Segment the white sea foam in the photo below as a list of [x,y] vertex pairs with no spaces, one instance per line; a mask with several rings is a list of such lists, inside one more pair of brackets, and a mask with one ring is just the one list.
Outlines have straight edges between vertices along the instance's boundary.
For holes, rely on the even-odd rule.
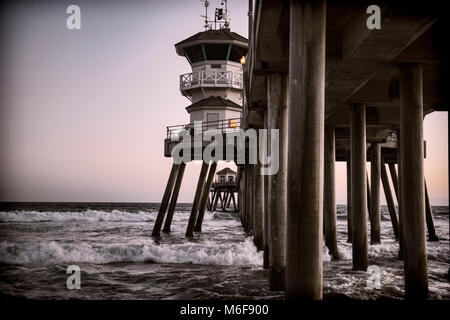
[[352,248],[346,244],[342,245],[338,245],[338,248],[339,258],[343,260],[351,260],[352,258]]
[[30,264],[45,265],[63,263],[89,263],[100,264],[125,261],[140,262],[173,263],[186,263],[210,265],[262,265],[262,252],[257,252],[256,248],[249,237],[243,242],[232,244],[219,244],[209,241],[198,243],[187,242],[179,244],[166,244],[156,245],[152,240],[144,241],[131,241],[127,243],[99,244],[82,242],[76,243],[58,242],[54,241],[30,243],[4,242],[0,243],[0,263],[25,265]]
[[331,254],[330,256],[328,248],[324,245],[323,244],[322,251],[322,258],[324,262],[330,262],[331,260]]
[[99,221],[122,222],[147,222],[154,221],[155,217],[154,213],[141,211],[135,213],[117,210],[108,211],[94,210],[85,210],[87,211],[75,212],[56,212],[22,211],[0,212],[0,222],[32,222],[55,221]]

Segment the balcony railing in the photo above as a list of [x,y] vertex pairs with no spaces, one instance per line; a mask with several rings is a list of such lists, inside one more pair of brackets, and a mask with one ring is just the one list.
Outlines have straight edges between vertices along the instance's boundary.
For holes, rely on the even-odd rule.
[[194,123],[185,124],[181,125],[167,126],[167,139],[170,139],[179,135],[181,131],[186,130],[192,135],[194,134],[194,130],[201,130],[202,135],[206,130],[210,131],[214,133],[225,133],[238,131],[240,127],[241,119],[239,118],[231,118],[233,119],[217,120],[218,121],[202,122],[198,129],[194,128]]
[[227,71],[214,70],[212,71],[201,71],[190,73],[180,75],[180,89],[181,91],[199,87],[230,87],[239,89],[243,88],[243,72]]

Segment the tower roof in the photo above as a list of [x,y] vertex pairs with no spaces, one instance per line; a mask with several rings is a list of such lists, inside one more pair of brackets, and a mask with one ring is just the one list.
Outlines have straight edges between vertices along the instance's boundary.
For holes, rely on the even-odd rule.
[[198,33],[174,45],[177,52],[180,56],[184,56],[183,48],[191,46],[200,43],[233,43],[238,44],[242,46],[248,47],[248,40],[244,37],[238,34],[227,29],[220,29],[218,30],[209,30]]
[[189,113],[195,109],[202,107],[219,107],[223,108],[227,107],[232,108],[236,108],[241,109],[242,107],[234,102],[228,99],[225,99],[219,96],[210,96],[192,104],[190,106],[186,107],[186,109]]
[[236,174],[236,172],[231,169],[227,167],[221,170],[216,173],[218,175],[234,174]]

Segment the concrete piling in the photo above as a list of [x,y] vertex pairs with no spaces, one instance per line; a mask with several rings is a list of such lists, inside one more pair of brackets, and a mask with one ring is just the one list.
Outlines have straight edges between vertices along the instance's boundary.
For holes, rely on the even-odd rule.
[[269,236],[269,283],[271,290],[284,290],[284,275],[286,263],[286,221],[287,199],[286,193],[287,185],[287,115],[287,78],[286,74],[274,73],[268,75],[267,79],[268,101],[268,129],[279,129],[279,170],[273,175],[268,175],[268,214]]
[[184,173],[186,165],[185,163],[180,163],[179,166],[177,173],[176,180],[171,198],[167,215],[165,219],[163,231],[166,232],[170,232],[171,225],[179,193]]
[[240,220],[242,225],[243,225],[243,211],[245,210],[244,201],[245,196],[244,189],[244,183],[245,175],[244,166],[239,166],[239,182],[238,200],[238,204],[240,216]]
[[255,245],[258,250],[263,250],[264,246],[264,176],[260,174],[260,169],[263,167],[259,161],[258,165],[255,165],[254,182],[255,180],[255,190],[254,195],[255,199],[254,222],[254,241]]
[[269,191],[269,179],[267,175],[265,175],[264,178],[264,246],[263,265],[264,269],[268,269],[269,267],[269,235],[270,231],[269,222],[269,203],[268,199]]
[[350,243],[352,242],[352,222],[351,193],[352,195],[351,188],[351,156],[350,152],[348,152],[346,164],[347,182],[347,242]]
[[[398,256],[399,260],[403,260],[404,245],[403,234],[403,222],[402,224],[404,214],[403,209],[401,197],[402,197],[401,188],[402,190],[402,182],[400,178],[401,174],[402,161],[402,157],[400,149],[401,144],[399,131],[398,130],[397,139],[397,155],[398,171],[398,175],[395,171],[395,166],[392,166],[393,172],[390,165],[390,170],[392,177],[393,184],[395,189],[397,189],[398,210],[399,226],[399,247]],[[397,188],[395,188],[395,184],[397,184]]]
[[228,202],[230,194],[227,190],[224,192],[222,207],[221,205],[223,213],[225,210],[226,212],[227,205],[228,207]]
[[221,208],[221,210],[224,211],[224,197],[226,196],[226,192],[225,191],[222,196],[222,192],[220,190],[219,193],[218,192]]
[[372,143],[370,147],[371,159],[371,186],[370,209],[371,237],[371,244],[380,244],[381,240],[381,228],[380,205],[380,193],[381,159],[381,149],[380,144],[376,143]]
[[154,226],[152,233],[152,237],[159,237],[160,235],[160,230],[163,223],[167,208],[169,201],[173,188],[179,165],[175,164],[173,164],[169,176],[164,193],[156,220]]
[[252,166],[252,172],[251,170],[252,178],[252,187],[253,191],[252,202],[252,214],[251,212],[252,219],[252,223],[251,228],[253,232],[252,232],[255,237],[255,233],[257,221],[257,216],[256,218],[257,212],[257,200],[258,202],[257,195],[258,189],[256,173],[258,165],[258,164]]
[[[399,193],[398,195],[399,185],[398,178],[396,169],[394,163],[390,163],[388,164],[392,182],[395,194],[396,194],[397,201],[399,201]],[[399,142],[400,141],[396,142],[399,143]]]
[[229,196],[227,202],[226,208],[229,209],[231,204],[232,199],[234,199],[234,192],[230,191],[229,194]]
[[196,221],[201,199],[202,193],[204,186],[206,175],[208,170],[209,164],[203,161],[202,160],[202,164],[200,173],[195,194],[190,216],[186,232],[186,237],[193,237],[193,234]]
[[237,185],[237,207],[236,207],[238,212],[242,218],[242,216],[242,175],[242,167],[240,166],[238,166]]
[[290,5],[289,59],[289,106],[288,155],[287,222],[288,226],[287,237],[286,294],[288,299],[322,299],[322,242],[323,232],[322,227],[323,201],[323,171],[325,88],[325,45],[326,23],[326,0],[291,0]]
[[381,167],[381,178],[383,186],[385,196],[390,216],[395,238],[397,241],[399,238],[399,231],[398,220],[395,208],[393,197],[389,183],[387,172],[384,162],[382,160]]
[[368,264],[367,224],[367,205],[366,170],[365,166],[366,158],[366,126],[365,105],[352,105],[350,111],[350,124],[351,146],[351,166],[352,172],[351,176],[352,204],[352,244],[353,270],[361,270],[366,271]]
[[[264,244],[263,265],[264,269],[268,269],[269,267],[269,216],[268,197],[269,179],[268,175],[263,175],[264,185],[264,214],[263,218],[264,236]],[[267,109],[264,115],[265,128],[269,128],[268,119],[268,114]],[[267,136],[268,148],[266,149],[270,150],[270,130],[268,130],[268,138]]]
[[367,210],[369,218],[370,220],[370,218],[371,210],[370,212],[371,207],[370,202],[371,204],[371,186],[367,170],[366,171],[366,182],[367,198]]
[[210,196],[208,196],[207,201],[207,210],[210,211],[212,210],[211,200]]
[[415,64],[407,64],[400,67],[400,129],[401,141],[400,148],[401,156],[400,177],[401,185],[402,223],[404,242],[405,291],[407,299],[428,299],[428,286],[427,263],[425,228],[425,204],[423,162],[423,107],[422,66]]
[[335,128],[330,126],[325,126],[324,150],[324,172],[323,195],[324,204],[323,205],[323,220],[325,236],[325,243],[331,256],[335,259],[339,257],[337,244],[336,223],[336,214],[335,191]]
[[426,180],[424,179],[425,200],[426,216],[426,221],[428,233],[428,240],[431,241],[439,241],[439,239],[436,233],[432,209],[429,198],[428,194],[427,183],[426,185]]
[[234,211],[238,211],[238,204],[236,202],[235,196],[233,192],[231,195],[231,199],[233,203],[234,209]]
[[214,193],[213,197],[212,206],[212,211],[216,211],[217,205],[219,198],[220,193],[219,190],[216,190]]
[[202,224],[206,208],[207,200],[210,192],[217,166],[217,162],[212,162],[209,169],[208,175],[203,191],[200,203],[199,211],[198,215],[194,229],[195,232],[201,232],[202,228]]
[[254,170],[254,164],[248,164],[247,167],[248,168],[246,176],[247,178],[246,199],[245,198],[246,204],[246,226],[245,230],[248,234],[252,231],[253,227],[253,219],[254,201],[253,203],[254,197],[254,186],[253,182]]
[[247,219],[249,207],[248,198],[248,177],[247,179],[249,167],[247,163],[246,165],[245,163],[242,177],[243,179],[243,199],[241,216],[242,224],[244,231],[247,231],[248,226]]

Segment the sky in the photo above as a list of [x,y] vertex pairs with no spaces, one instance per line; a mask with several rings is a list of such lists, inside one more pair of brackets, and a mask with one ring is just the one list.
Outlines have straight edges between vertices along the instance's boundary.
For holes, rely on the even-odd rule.
[[[17,1],[2,7],[0,19],[2,33],[0,95],[0,201],[47,201],[160,202],[172,163],[171,159],[163,157],[163,144],[166,126],[190,122],[185,107],[191,103],[179,93],[179,75],[191,71],[188,62],[176,54],[174,44],[202,30],[204,6],[199,0],[129,1],[60,1]],[[447,113],[434,113],[426,117],[424,124],[424,137],[427,141],[427,155],[425,171],[432,204],[448,205],[447,128]],[[231,29],[247,38],[247,1],[230,0]],[[179,197],[179,202],[192,202],[200,166],[199,162],[187,166]],[[337,203],[346,203],[346,182],[345,163],[336,163]],[[66,7],[76,3],[81,9],[81,30],[67,30],[66,25]],[[213,1],[212,7],[221,1]],[[227,165],[220,164],[219,169]]]

